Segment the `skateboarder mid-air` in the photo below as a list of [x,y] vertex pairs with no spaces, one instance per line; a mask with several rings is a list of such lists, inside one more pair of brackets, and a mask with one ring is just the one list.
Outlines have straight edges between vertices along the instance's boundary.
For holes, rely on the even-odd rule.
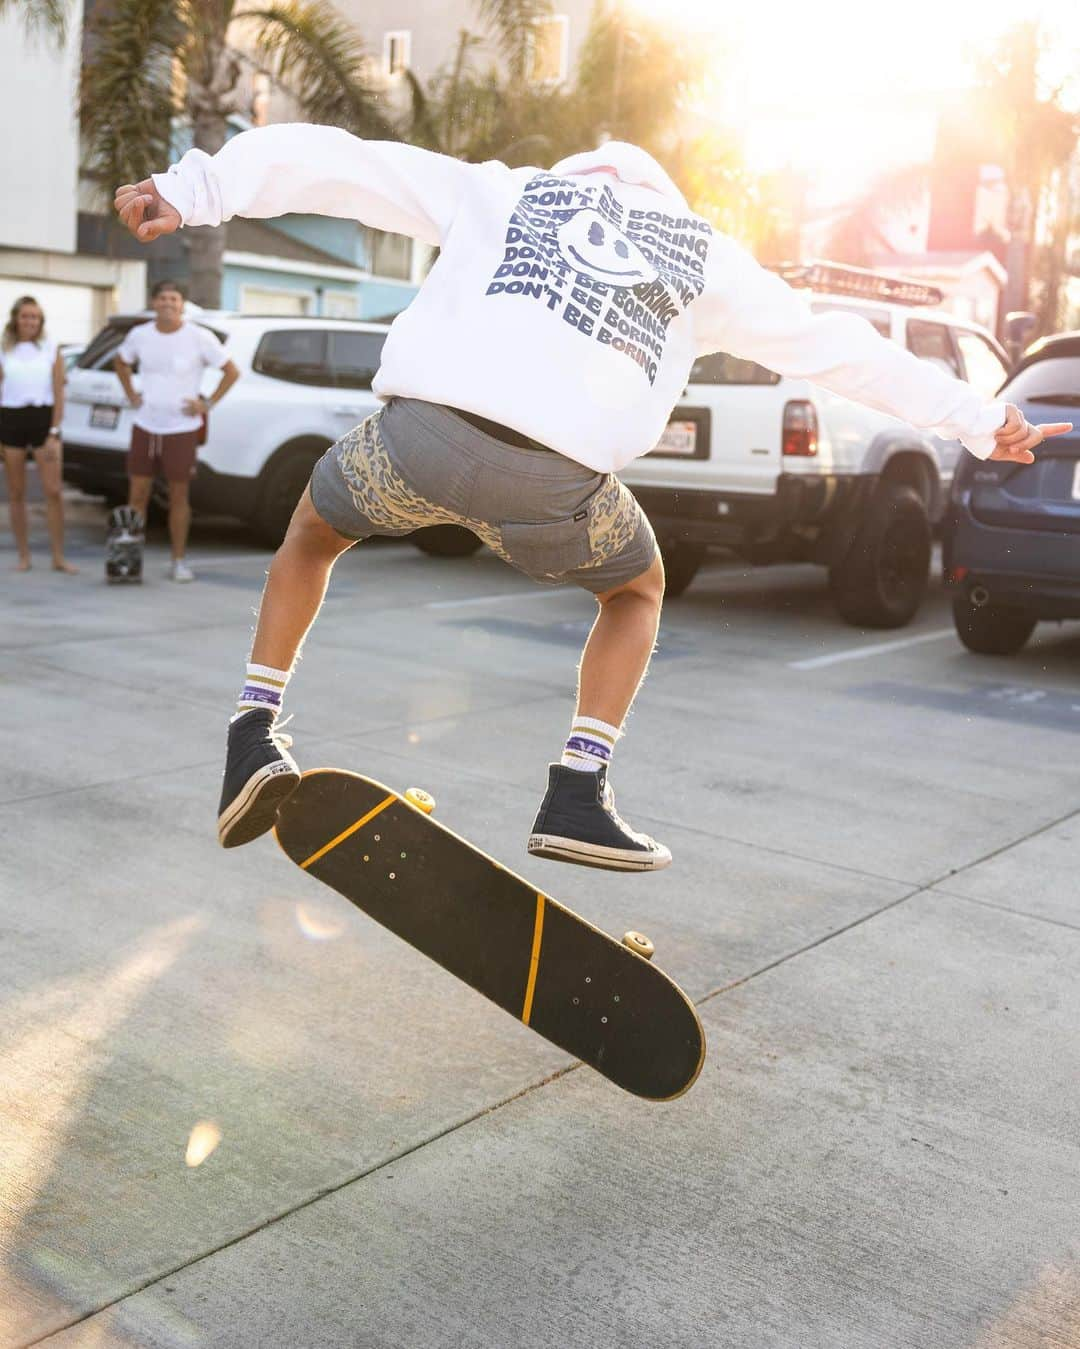
[[366,141],[330,127],[284,124],[237,134],[214,157],[194,148],[167,172],[116,190],[116,207],[124,224],[143,242],[186,226],[306,211],[350,219],[438,247],[439,256],[416,297],[390,329],[373,387],[384,406],[325,453],[315,468],[269,571],[245,684],[230,728],[218,827],[221,844],[235,847],[268,830],[300,775],[275,722],[298,651],[320,607],[334,561],[357,541],[447,522],[468,527],[510,564],[541,582],[573,582],[596,595],[599,610],[581,659],[577,705],[560,763],[555,763],[527,847],[537,855],[616,869],[653,870],[669,863],[669,849],[629,827],[615,811],[607,767],[656,640],[664,576],[651,527],[614,472],[656,444],[698,356],[724,350],[963,442],[976,456],[1031,463],[1033,446],[1067,426],[1030,426],[1017,408],[992,401],[882,337],[862,318],[847,313],[814,314],[800,295],[694,213],[662,168],[638,147],[612,142],[544,169],[470,164],[404,144]]

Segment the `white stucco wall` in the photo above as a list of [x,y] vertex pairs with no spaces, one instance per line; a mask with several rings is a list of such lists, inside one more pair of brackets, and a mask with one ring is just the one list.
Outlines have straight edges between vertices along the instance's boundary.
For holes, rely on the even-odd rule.
[[81,5],[73,6],[65,49],[58,53],[54,40],[46,35],[27,36],[15,5],[0,21],[0,177],[0,246],[15,248],[25,247],[71,253],[76,247],[76,197],[78,173],[78,142],[75,106],[77,71],[81,40]]

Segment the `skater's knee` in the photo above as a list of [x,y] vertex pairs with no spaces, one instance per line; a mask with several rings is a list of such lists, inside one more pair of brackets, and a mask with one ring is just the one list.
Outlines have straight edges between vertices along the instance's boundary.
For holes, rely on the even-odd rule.
[[307,551],[335,556],[352,545],[354,541],[339,534],[318,514],[311,499],[310,488],[306,487],[292,515],[283,544],[283,549],[302,548]]
[[657,608],[661,605],[664,593],[665,580],[663,566],[659,552],[648,568],[630,581],[597,596],[600,603],[605,604],[615,600],[624,601],[628,599]]

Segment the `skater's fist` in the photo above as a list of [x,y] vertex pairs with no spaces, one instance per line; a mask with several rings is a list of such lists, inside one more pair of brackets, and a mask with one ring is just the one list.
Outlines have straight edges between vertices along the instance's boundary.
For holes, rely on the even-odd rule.
[[158,192],[150,178],[134,185],[123,185],[115,191],[114,206],[121,221],[138,240],[145,243],[178,229],[182,222],[179,214]]
[[1007,408],[1006,422],[995,432],[995,447],[988,458],[992,460],[1003,460],[1020,463],[1033,463],[1036,456],[1031,451],[1049,437],[1065,434],[1072,429],[1072,423],[1059,423],[1031,425],[1019,408],[1010,404]]

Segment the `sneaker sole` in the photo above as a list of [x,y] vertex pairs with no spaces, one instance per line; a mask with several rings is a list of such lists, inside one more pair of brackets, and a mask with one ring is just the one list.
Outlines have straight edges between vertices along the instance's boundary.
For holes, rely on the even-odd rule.
[[653,871],[662,869],[671,864],[671,854],[656,854],[587,844],[577,840],[556,836],[535,834],[530,836],[527,846],[529,854],[553,860],[604,869],[622,871]]
[[240,846],[267,832],[274,825],[279,805],[299,785],[300,775],[286,764],[268,764],[250,778],[243,790],[218,818],[218,841],[223,848]]

